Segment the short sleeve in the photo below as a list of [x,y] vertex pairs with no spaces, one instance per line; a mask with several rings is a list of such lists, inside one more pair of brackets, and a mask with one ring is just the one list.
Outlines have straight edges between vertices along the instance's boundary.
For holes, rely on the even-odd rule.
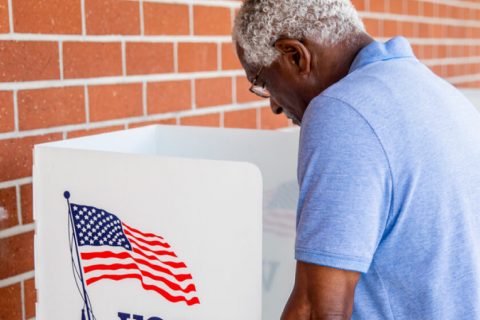
[[300,195],[297,211],[297,235],[295,249],[295,256],[297,260],[324,266],[361,272],[367,272],[384,231],[389,212],[392,195],[392,183],[387,157],[378,138],[366,119],[351,106],[339,100],[324,96],[319,96],[313,100],[307,109],[302,121],[298,162],[298,176]]

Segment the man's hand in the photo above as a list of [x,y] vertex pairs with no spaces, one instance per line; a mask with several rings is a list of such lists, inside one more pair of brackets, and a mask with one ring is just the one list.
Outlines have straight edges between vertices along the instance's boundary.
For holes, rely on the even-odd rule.
[[302,262],[297,262],[296,276],[294,288],[283,312],[281,320],[346,320],[350,319],[352,313],[355,288],[361,273],[320,266]]

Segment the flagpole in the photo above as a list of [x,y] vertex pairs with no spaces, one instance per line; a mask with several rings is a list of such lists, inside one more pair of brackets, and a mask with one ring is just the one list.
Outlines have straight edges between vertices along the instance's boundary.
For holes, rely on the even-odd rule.
[[67,201],[69,212],[69,219],[72,226],[72,230],[74,239],[76,252],[78,263],[79,268],[80,278],[82,284],[83,292],[83,296],[84,302],[86,306],[86,309],[88,320],[91,320],[90,313],[89,301],[87,296],[87,292],[85,286],[83,278],[83,272],[80,258],[79,254],[78,245],[75,229],[75,227],[73,221],[73,214],[71,210],[69,199],[70,198],[70,194],[68,191],[64,191],[64,196]]

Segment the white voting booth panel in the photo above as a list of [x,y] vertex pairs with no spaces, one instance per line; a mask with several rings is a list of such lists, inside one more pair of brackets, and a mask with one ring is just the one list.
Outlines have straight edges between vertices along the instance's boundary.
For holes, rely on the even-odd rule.
[[153,320],[278,319],[293,285],[294,265],[293,253],[296,205],[298,197],[296,174],[298,131],[282,132],[251,130],[164,126],[158,125],[38,145],[35,146],[33,175],[34,185],[34,214],[36,222],[35,249],[36,284],[38,292],[37,319],[118,319]]

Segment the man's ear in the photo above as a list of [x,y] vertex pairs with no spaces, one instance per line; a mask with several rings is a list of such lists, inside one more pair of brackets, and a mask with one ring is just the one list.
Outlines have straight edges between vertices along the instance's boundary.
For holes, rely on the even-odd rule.
[[281,38],[276,41],[274,45],[277,51],[284,55],[288,62],[296,65],[300,74],[308,74],[310,71],[311,58],[310,51],[306,48],[304,44],[298,40],[294,39],[286,38]]

